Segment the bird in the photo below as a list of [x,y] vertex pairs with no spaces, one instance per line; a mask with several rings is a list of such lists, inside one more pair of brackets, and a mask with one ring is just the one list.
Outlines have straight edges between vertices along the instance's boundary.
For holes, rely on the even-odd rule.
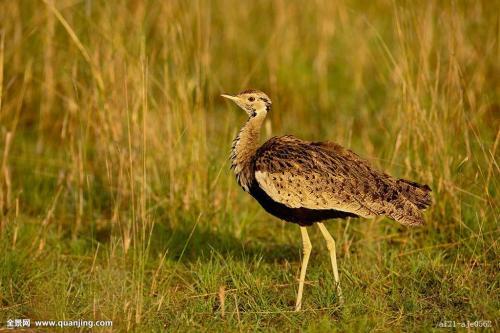
[[396,178],[376,169],[354,152],[330,141],[320,142],[302,140],[291,135],[274,136],[260,146],[260,131],[264,121],[272,106],[271,100],[263,91],[248,89],[235,95],[223,94],[221,96],[232,101],[247,113],[248,119],[233,141],[230,156],[231,166],[240,187],[254,198],[268,213],[284,221],[300,225],[303,253],[299,281],[299,285],[295,305],[295,311],[301,311],[306,272],[312,247],[307,228],[316,224],[325,240],[330,257],[339,302],[343,305],[343,299],[338,270],[334,239],[322,221],[338,218],[372,218],[378,216],[385,216],[406,226],[418,226],[424,223],[423,211],[432,204],[431,187],[408,180]]

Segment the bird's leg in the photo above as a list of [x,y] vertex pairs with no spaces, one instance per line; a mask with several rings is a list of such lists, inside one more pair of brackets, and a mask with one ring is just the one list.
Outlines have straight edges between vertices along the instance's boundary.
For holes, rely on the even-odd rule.
[[306,227],[301,226],[300,228],[302,237],[303,247],[303,257],[301,266],[301,270],[299,283],[299,287],[296,302],[295,311],[299,311],[301,309],[302,301],[302,297],[305,279],[307,267],[312,247],[308,234]]
[[341,289],[340,285],[339,276],[336,257],[335,242],[333,238],[326,228],[323,223],[317,223],[318,226],[322,234],[326,241],[327,246],[330,256],[333,269],[334,277],[340,302],[341,303],[343,303],[343,298]]

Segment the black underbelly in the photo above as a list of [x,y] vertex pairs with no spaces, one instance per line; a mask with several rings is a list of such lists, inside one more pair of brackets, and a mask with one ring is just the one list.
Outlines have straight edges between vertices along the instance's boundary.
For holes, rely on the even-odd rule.
[[318,209],[318,210],[306,208],[290,208],[285,205],[275,201],[270,197],[256,184],[250,188],[250,194],[254,197],[267,212],[285,221],[298,224],[302,226],[308,226],[313,224],[313,223],[329,219],[338,218],[355,217],[359,217],[358,215],[351,213],[330,209]]

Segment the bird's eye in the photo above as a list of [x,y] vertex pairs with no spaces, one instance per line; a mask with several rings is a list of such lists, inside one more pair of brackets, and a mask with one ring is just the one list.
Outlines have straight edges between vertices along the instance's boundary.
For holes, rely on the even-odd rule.
[[249,103],[250,102],[252,102],[256,99],[253,97],[254,96],[248,98]]

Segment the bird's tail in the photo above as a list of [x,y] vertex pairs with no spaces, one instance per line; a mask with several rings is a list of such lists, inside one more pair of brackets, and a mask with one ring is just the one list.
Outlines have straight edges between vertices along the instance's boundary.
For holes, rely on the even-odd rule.
[[396,180],[396,184],[399,195],[393,201],[391,199],[387,215],[391,218],[401,223],[401,224],[411,226],[422,225],[424,221],[422,210],[428,207],[432,203],[431,190],[429,186],[420,184],[403,179]]
[[398,179],[396,182],[398,187],[398,191],[408,200],[415,205],[418,209],[424,209],[431,205],[432,201],[431,188],[427,185],[418,184],[418,183],[403,179]]

